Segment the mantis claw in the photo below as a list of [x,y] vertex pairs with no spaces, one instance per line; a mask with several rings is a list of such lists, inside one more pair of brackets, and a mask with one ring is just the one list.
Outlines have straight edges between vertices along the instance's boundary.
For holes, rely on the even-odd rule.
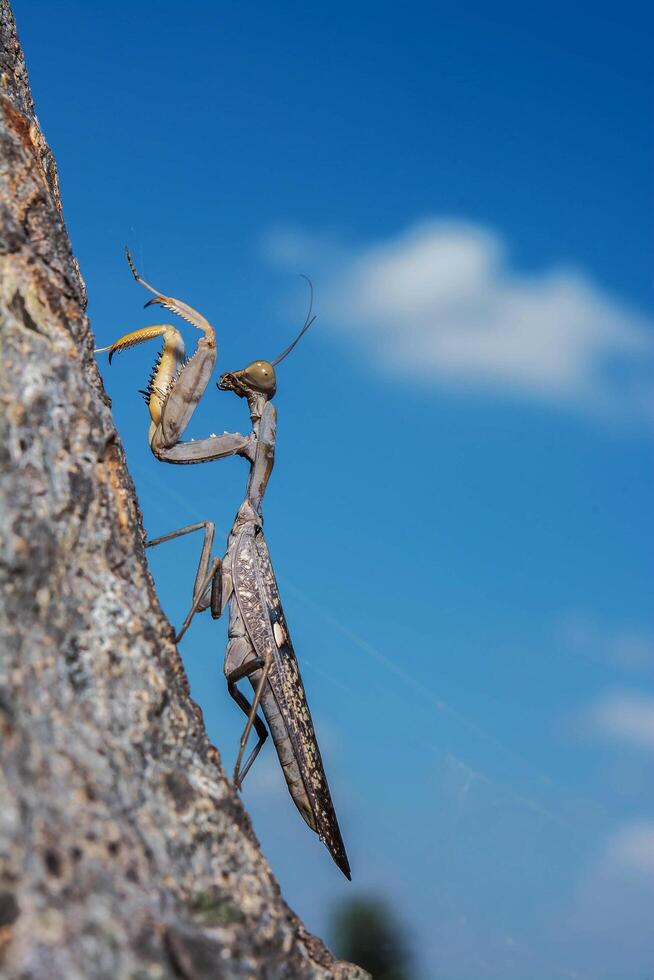
[[200,330],[205,334],[205,340],[208,346],[215,347],[215,331],[209,322],[196,310],[184,302],[163,294],[144,280],[138,273],[128,248],[126,246],[126,256],[133,275],[136,281],[154,294],[154,298],[146,303],[145,307],[155,304],[159,304],[187,321]]

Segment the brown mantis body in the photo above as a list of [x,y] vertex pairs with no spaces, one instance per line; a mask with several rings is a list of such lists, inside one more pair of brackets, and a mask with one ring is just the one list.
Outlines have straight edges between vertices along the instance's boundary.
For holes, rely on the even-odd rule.
[[[190,525],[147,543],[148,548],[200,529],[205,533],[193,591],[193,603],[176,640],[184,635],[195,613],[209,608],[214,619],[229,610],[228,644],[224,668],[229,692],[247,717],[234,772],[234,781],[238,789],[269,734],[259,709],[267,722],[292,799],[309,826],[321,837],[341,871],[350,879],[349,865],[331,798],[306,697],[263,532],[262,502],[274,462],[277,411],[271,401],[276,389],[275,367],[290,351],[313,321],[309,315],[297,339],[273,362],[256,360],[242,370],[222,375],[218,387],[247,399],[252,428],[249,434],[231,433],[185,442],[180,440],[211,378],[216,360],[215,332],[207,320],[186,303],[158,292],[139,276],[127,252],[134,278],[156,296],[147,305],[158,304],[182,317],[204,333],[193,356],[187,361],[181,334],[169,324],[147,327],[123,336],[107,349],[111,354],[161,335],[165,341],[144,394],[150,413],[149,443],[153,453],[162,461],[177,464],[201,463],[236,455],[248,460],[250,470],[245,498],[234,520],[224,558],[211,557],[215,527],[208,521]],[[259,740],[243,765],[243,757],[253,726]],[[251,703],[236,684],[248,677],[254,693]]]

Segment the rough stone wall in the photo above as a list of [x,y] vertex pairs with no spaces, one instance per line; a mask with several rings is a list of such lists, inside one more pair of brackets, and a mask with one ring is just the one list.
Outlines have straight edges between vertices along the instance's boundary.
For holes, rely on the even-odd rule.
[[366,978],[360,969],[334,961],[320,941],[307,933],[285,904],[252,831],[249,820],[206,735],[201,714],[192,700],[170,626],[159,608],[144,558],[140,512],[94,359],[83,284],[63,223],[54,162],[37,122],[10,6],[0,0],[0,976],[62,980],[82,978]]

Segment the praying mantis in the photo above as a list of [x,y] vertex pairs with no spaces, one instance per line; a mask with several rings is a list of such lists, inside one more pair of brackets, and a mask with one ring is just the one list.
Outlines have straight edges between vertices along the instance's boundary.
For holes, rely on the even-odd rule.
[[[234,519],[224,557],[212,557],[215,528],[209,520],[186,526],[145,543],[150,548],[195,531],[203,531],[203,542],[193,589],[193,602],[175,641],[181,640],[196,613],[209,609],[214,620],[228,610],[228,641],[224,667],[229,694],[247,717],[234,769],[234,783],[239,790],[270,731],[291,797],[309,827],[320,836],[340,870],[350,880],[350,867],[331,797],[298,664],[290,636],[263,531],[262,501],[274,464],[277,412],[271,401],[276,391],[275,367],[285,359],[312,324],[312,286],[310,307],[302,329],[289,346],[272,361],[254,360],[243,369],[223,374],[216,386],[247,400],[252,428],[249,434],[227,433],[189,441],[180,441],[213,373],[217,355],[215,331],[207,319],[185,302],[159,292],[140,276],[126,248],[128,264],[136,281],[155,295],[145,306],[158,305],[182,318],[202,332],[195,353],[187,360],[182,334],[170,324],[148,326],[124,335],[109,347],[97,348],[96,353],[108,351],[110,364],[114,354],[160,336],[164,341],[143,394],[150,412],[149,447],[158,460],[173,464],[199,464],[239,455],[250,464],[245,497]],[[236,684],[247,677],[255,694],[250,702]],[[243,758],[253,726],[258,740],[244,764]]]

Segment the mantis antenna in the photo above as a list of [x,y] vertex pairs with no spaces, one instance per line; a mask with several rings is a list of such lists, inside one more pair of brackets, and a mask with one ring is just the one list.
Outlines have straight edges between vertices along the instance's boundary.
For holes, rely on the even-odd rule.
[[305,274],[301,276],[308,282],[310,291],[310,300],[309,307],[305,321],[299,333],[289,346],[271,362],[274,367],[283,361],[293,349],[315,320],[316,316],[312,316],[313,300],[314,294],[312,282]]

